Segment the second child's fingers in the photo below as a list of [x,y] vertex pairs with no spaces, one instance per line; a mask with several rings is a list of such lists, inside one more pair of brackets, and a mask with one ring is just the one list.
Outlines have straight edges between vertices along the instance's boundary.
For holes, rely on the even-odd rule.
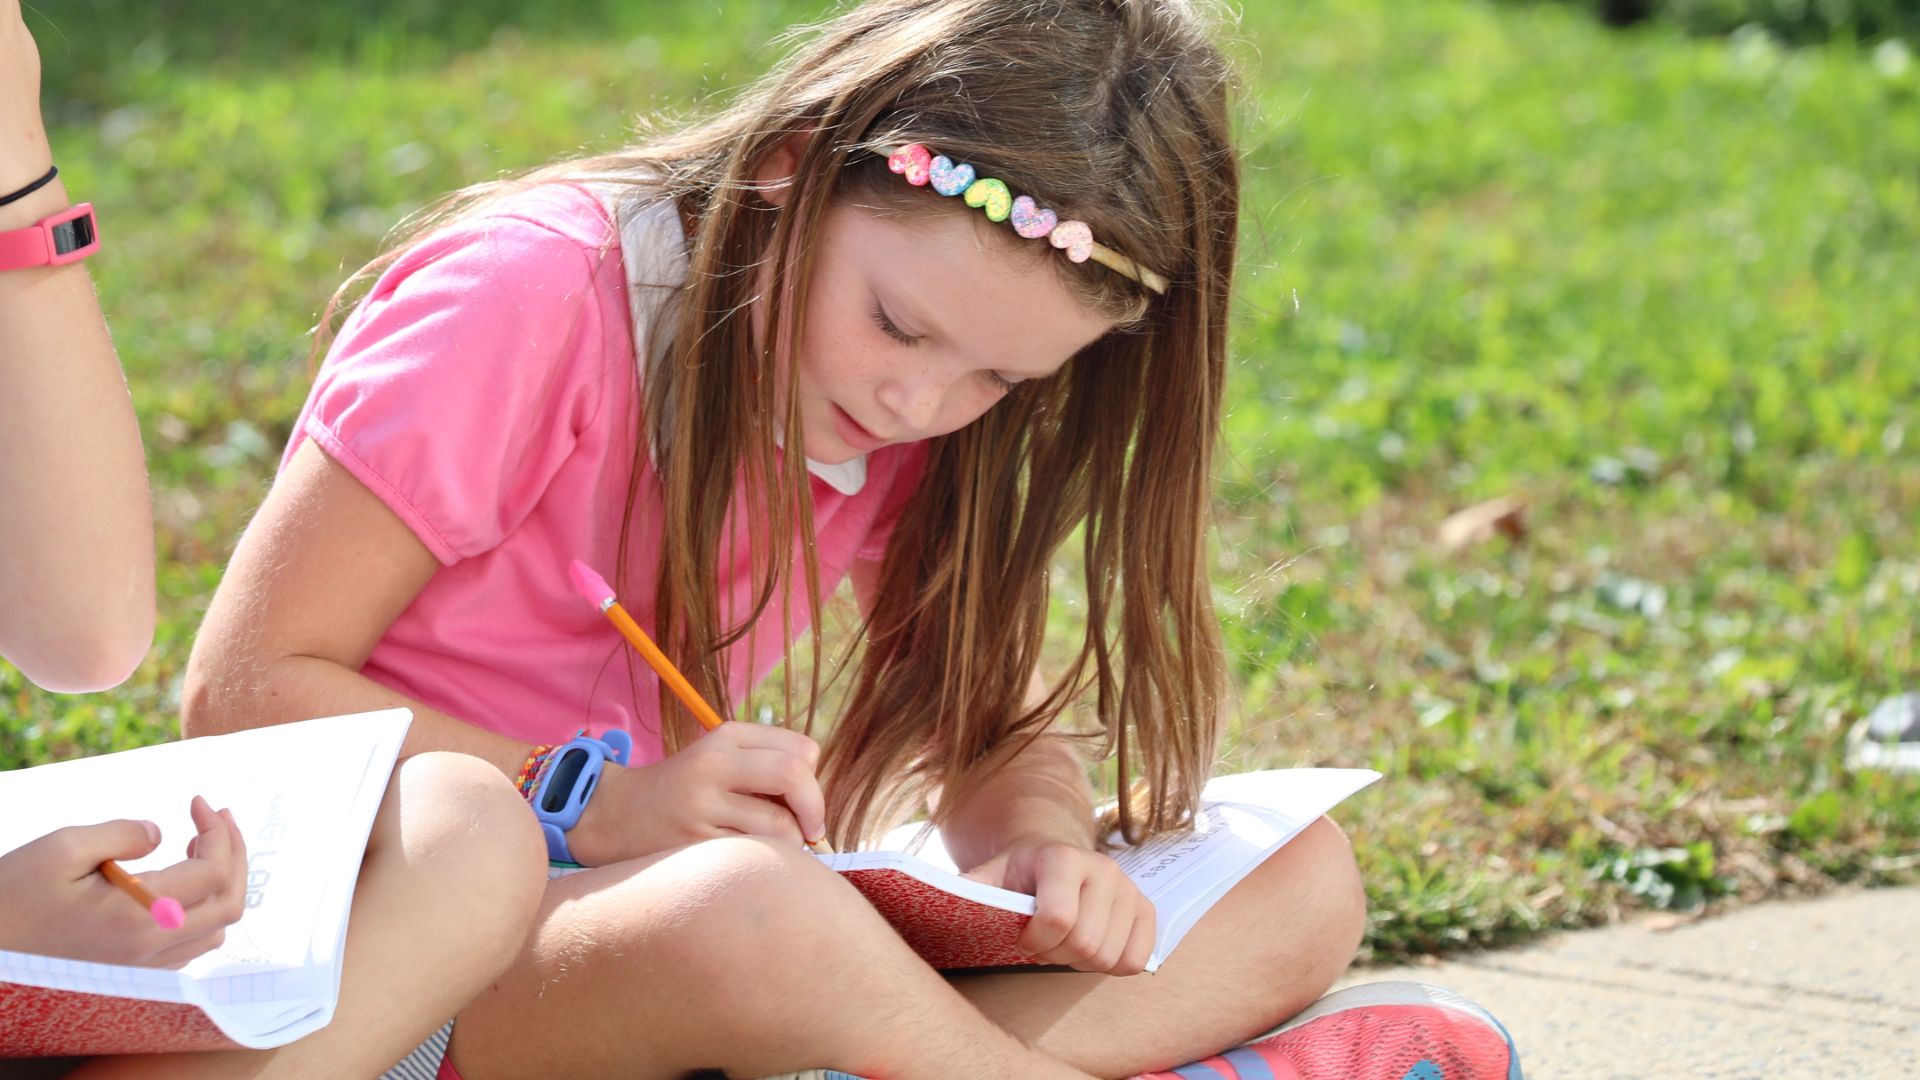
[[[146,960],[143,966],[171,969],[178,969],[199,956],[224,944],[225,926],[214,929],[211,933],[202,933],[190,938],[172,943]],[[184,929],[175,933],[182,934],[189,932]]]
[[214,811],[204,798],[195,795],[190,810],[197,832],[192,845],[191,858],[227,865],[232,853],[234,836],[227,821],[219,812]]
[[64,828],[48,835],[42,843],[53,845],[46,850],[57,853],[60,873],[69,880],[77,880],[97,871],[101,863],[109,859],[130,860],[150,854],[160,843],[160,830],[152,822],[122,819],[86,826]]
[[158,896],[170,896],[180,901],[180,906],[192,913],[193,908],[232,892],[232,869],[225,863],[210,863],[204,859],[186,859],[169,867],[140,874],[140,880]]
[[224,821],[230,838],[231,852],[235,868],[236,879],[244,885],[248,861],[245,839],[230,809],[223,809],[218,813]]

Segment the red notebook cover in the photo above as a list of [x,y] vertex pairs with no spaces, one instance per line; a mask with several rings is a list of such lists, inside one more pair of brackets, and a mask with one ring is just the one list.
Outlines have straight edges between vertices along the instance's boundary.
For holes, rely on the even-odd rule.
[[240,1047],[225,1037],[201,1009],[190,1004],[148,1001],[0,982],[0,1058],[53,1057],[232,1049]]
[[984,904],[945,891],[896,869],[841,870],[841,875],[854,885],[920,956],[938,970],[1033,966],[1038,962],[1020,953],[1014,945],[1032,916]]

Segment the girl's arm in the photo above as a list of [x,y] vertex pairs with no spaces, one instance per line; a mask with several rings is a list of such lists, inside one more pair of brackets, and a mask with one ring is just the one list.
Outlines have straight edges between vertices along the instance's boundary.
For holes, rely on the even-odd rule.
[[[966,802],[955,807],[940,831],[949,853],[960,867],[975,867],[1018,845],[1065,844],[1091,851],[1095,848],[1092,794],[1082,762],[1066,739],[1043,734],[980,786]],[[1028,693],[1029,706],[1045,696],[1045,685],[1036,672]]]
[[189,658],[182,703],[183,735],[196,737],[330,715],[405,706],[415,714],[401,754],[448,750],[474,755],[514,777],[530,747],[451,717],[359,674],[382,635],[439,569],[438,561],[402,520],[310,440],[300,446],[244,534],[214,596]]
[[[955,863],[963,868],[976,866],[1021,842],[1049,842],[1070,844],[1090,851],[1094,849],[1092,793],[1081,761],[1066,739],[1045,735],[1032,743],[975,792],[966,805],[957,807],[940,832]],[[862,560],[854,562],[849,574],[857,602],[864,616],[872,612],[881,568],[877,562]],[[1037,671],[1030,680],[1026,701],[1028,707],[1044,699],[1048,689]]]
[[[45,689],[70,693],[103,689],[123,681],[139,663],[151,642],[155,618],[152,514],[143,452],[130,396],[84,263],[0,271],[0,508],[0,653]],[[52,162],[39,109],[40,60],[15,0],[0,0],[0,195],[12,193],[44,175]],[[0,232],[24,228],[72,205],[63,183],[58,180],[0,209]]]
[[[1155,929],[1153,907],[1110,857],[1095,851],[1091,790],[1082,765],[1067,739],[1045,734],[1028,745],[952,810],[940,832],[949,854],[971,879],[1035,895],[1035,914],[1018,941],[1019,947],[1042,962],[1119,975],[1141,972],[1152,951]],[[880,567],[858,561],[851,570],[855,595],[864,612],[871,612]],[[1029,706],[1045,697],[1045,684],[1035,672],[1026,697]]]
[[[246,531],[216,592],[190,658],[183,697],[183,733],[196,736],[324,716],[393,707],[408,707],[415,715],[401,753],[447,750],[474,755],[514,778],[531,746],[478,727],[389,689],[359,673],[374,647],[439,568],[439,563],[401,518],[310,440],[296,450]],[[751,724],[728,724],[659,764],[628,770],[609,763],[579,825],[569,833],[569,847],[582,862],[595,866],[717,835],[745,833],[802,842],[801,832],[824,834],[824,803],[812,771],[819,747],[800,733]],[[793,812],[768,801],[758,794],[778,795]]]

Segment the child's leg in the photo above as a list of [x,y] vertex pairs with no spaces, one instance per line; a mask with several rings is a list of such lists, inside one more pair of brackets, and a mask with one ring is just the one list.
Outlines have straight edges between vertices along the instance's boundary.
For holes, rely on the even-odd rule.
[[699,1069],[719,1069],[738,1078],[825,1065],[866,1076],[941,1078],[1019,1077],[1028,1080],[1087,1077],[1025,1047],[985,1019],[911,951],[853,888],[804,851],[749,838],[715,840],[553,881],[526,951],[496,987],[462,1012],[454,1031],[452,1062],[466,1080],[556,1076],[682,1077]]
[[339,1005],[332,1022],[319,1032],[275,1051],[151,1056],[94,1061],[72,1075],[93,1080],[100,1077],[374,1077],[401,1058],[485,988],[520,953],[545,881],[545,852],[533,815],[505,777],[486,763],[464,755],[431,752],[401,761],[375,821],[353,902]]
[[1316,1000],[1347,967],[1363,934],[1365,903],[1361,880],[1344,836],[1329,818],[1310,826],[1229,892],[1189,933],[1157,973],[1120,978],[1095,974],[1044,973],[959,977],[954,985],[990,1018],[1025,1043],[1097,1076],[1122,1077],[1202,1059],[1259,1034]]

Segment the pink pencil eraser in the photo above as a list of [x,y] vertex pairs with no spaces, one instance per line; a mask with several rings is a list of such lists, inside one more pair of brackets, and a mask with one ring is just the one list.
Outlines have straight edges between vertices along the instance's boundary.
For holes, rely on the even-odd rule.
[[177,899],[170,897],[160,897],[153,902],[150,909],[153,918],[157,925],[166,930],[178,930],[184,926],[185,918],[183,907]]
[[569,563],[568,576],[576,591],[591,603],[597,606],[614,597],[614,591],[600,574],[579,560],[575,559]]

